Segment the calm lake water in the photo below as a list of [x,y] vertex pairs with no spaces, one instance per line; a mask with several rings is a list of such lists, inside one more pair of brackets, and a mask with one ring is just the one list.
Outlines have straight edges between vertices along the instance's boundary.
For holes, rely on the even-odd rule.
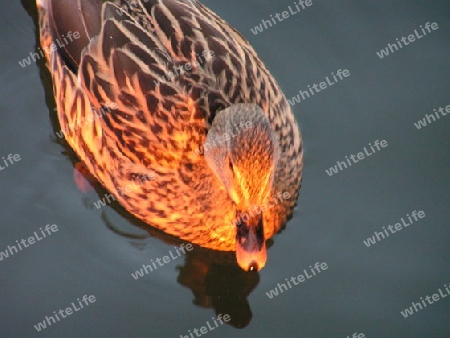
[[[34,236],[36,243],[0,261],[0,337],[178,337],[182,336],[237,337],[348,337],[356,333],[363,337],[450,337],[450,299],[444,285],[449,286],[450,118],[437,111],[439,119],[424,116],[450,104],[450,8],[448,0],[422,1],[312,1],[312,5],[298,12],[292,1],[203,1],[248,38],[290,99],[304,92],[293,108],[303,134],[306,150],[303,184],[297,210],[281,234],[274,236],[267,265],[260,273],[245,273],[236,266],[233,255],[195,248],[135,281],[131,274],[152,260],[175,252],[181,242],[143,225],[114,203],[98,210],[93,204],[106,193],[101,187],[84,195],[73,182],[74,154],[58,136],[49,75],[41,60],[23,68],[18,63],[37,49],[34,0],[2,1],[5,5],[0,14],[0,162],[1,254],[18,241]],[[72,306],[73,314],[38,332],[34,326],[55,312]],[[268,293],[283,282],[287,288],[279,296]],[[232,320],[222,326],[216,317],[227,313]],[[339,70],[348,70],[347,77],[333,79]],[[278,23],[266,29],[261,20],[272,20]],[[279,22],[277,14],[287,10],[289,17]],[[316,84],[317,89],[309,98],[305,93]],[[321,262],[313,276],[310,266]],[[45,227],[56,223],[57,232]],[[385,140],[377,149],[374,142]],[[260,24],[261,33],[252,32]],[[437,26],[424,26],[436,22]]]

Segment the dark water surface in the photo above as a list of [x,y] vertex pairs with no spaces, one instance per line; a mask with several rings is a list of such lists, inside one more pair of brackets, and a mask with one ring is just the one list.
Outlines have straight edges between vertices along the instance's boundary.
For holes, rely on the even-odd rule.
[[[0,253],[23,238],[32,236],[47,224],[56,224],[58,231],[0,262],[0,337],[172,337],[189,336],[231,337],[348,337],[356,332],[368,337],[450,337],[450,300],[445,285],[450,283],[449,247],[450,141],[450,116],[444,116],[419,130],[414,124],[438,108],[450,105],[450,6],[448,1],[312,1],[312,5],[256,35],[250,29],[292,6],[294,1],[204,1],[207,5],[237,28],[254,46],[289,98],[330,77],[340,69],[347,69],[350,75],[292,107],[303,133],[306,151],[303,183],[298,208],[285,230],[274,238],[267,266],[258,274],[245,273],[237,268],[232,254],[214,252],[197,248],[137,280],[130,274],[157,257],[163,257],[181,243],[157,231],[148,230],[115,204],[98,209],[92,204],[106,193],[101,188],[83,195],[73,182],[73,168],[76,158],[64,142],[58,139],[50,81],[42,61],[23,68],[17,63],[37,49],[34,4],[33,0],[4,1],[0,15],[0,158],[17,153],[21,159],[6,167],[1,158],[0,183],[1,228]],[[95,296],[95,302],[38,333],[33,326],[54,312],[77,304],[85,294]],[[376,52],[413,33],[428,22],[439,24],[437,29],[381,59]],[[426,216],[368,247],[362,241],[399,222],[414,210],[423,211]],[[316,262],[326,263],[327,269],[297,285],[270,299],[266,293],[292,277],[307,273]],[[347,156],[364,152],[364,146],[371,155],[329,177],[326,171]],[[434,294],[441,298],[421,309],[406,318],[400,312]],[[217,327],[213,320],[219,314],[230,314],[231,322]],[[374,152],[370,150],[376,140],[386,140],[387,146]],[[205,334],[192,331],[208,324],[215,329]]]

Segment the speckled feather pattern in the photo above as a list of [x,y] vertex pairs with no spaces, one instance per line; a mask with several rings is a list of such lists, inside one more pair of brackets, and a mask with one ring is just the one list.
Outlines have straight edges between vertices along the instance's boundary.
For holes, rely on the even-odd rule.
[[[263,109],[278,139],[280,152],[271,197],[288,192],[290,197],[282,200],[264,215],[266,239],[272,237],[285,222],[295,203],[301,179],[303,153],[300,133],[289,105],[276,82],[247,41],[227,23],[197,1],[161,0],[139,1],[117,1],[103,3],[100,30],[83,51],[78,69],[74,73],[57,51],[47,53],[48,67],[53,77],[54,91],[61,128],[65,130],[68,143],[100,182],[128,211],[149,224],[173,235],[211,249],[222,250],[235,250],[236,229],[231,224],[236,215],[236,208],[202,156],[194,152],[203,145],[212,122],[218,112],[236,103],[255,103]],[[40,7],[41,44],[46,50],[53,40],[47,9]],[[101,117],[79,127],[81,119],[104,107],[116,107]],[[152,180],[142,181],[124,196],[118,192],[133,182],[133,178],[144,175],[152,176]],[[193,68],[177,76],[167,77],[174,67],[191,64]],[[201,63],[197,61],[204,51],[215,53]],[[249,163],[263,159],[249,158]]]

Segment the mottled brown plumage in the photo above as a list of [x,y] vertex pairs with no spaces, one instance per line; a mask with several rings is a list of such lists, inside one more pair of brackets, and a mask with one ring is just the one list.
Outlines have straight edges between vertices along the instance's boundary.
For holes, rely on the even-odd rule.
[[[93,175],[108,189],[127,210],[147,223],[168,233],[208,248],[219,250],[236,250],[236,234],[258,233],[258,226],[264,223],[262,241],[271,237],[279,230],[294,207],[301,179],[302,165],[302,145],[300,133],[288,103],[276,82],[247,41],[227,23],[197,1],[165,0],[138,0],[105,2],[100,0],[38,0],[41,40],[52,76],[60,124],[68,142]],[[59,38],[61,42],[69,32],[78,32],[80,37],[55,50],[50,47]],[[251,262],[239,263],[245,269],[251,268]],[[260,245],[243,239],[244,245]],[[257,262],[256,268],[261,268],[265,262]],[[210,166],[218,160],[217,168]],[[97,116],[102,109],[106,114]],[[246,212],[249,219],[241,218]]]

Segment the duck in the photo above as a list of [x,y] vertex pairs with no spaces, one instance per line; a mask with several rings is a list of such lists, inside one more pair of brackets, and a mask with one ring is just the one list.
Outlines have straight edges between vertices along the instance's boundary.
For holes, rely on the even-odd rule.
[[233,27],[197,0],[37,0],[40,42],[52,80],[58,119],[66,141],[96,180],[130,213],[150,226],[198,246],[219,251],[236,251],[236,263],[245,271],[259,271],[266,265],[267,257],[266,241],[282,229],[295,208],[302,177],[303,159],[302,138],[298,124],[280,87],[248,41]]

